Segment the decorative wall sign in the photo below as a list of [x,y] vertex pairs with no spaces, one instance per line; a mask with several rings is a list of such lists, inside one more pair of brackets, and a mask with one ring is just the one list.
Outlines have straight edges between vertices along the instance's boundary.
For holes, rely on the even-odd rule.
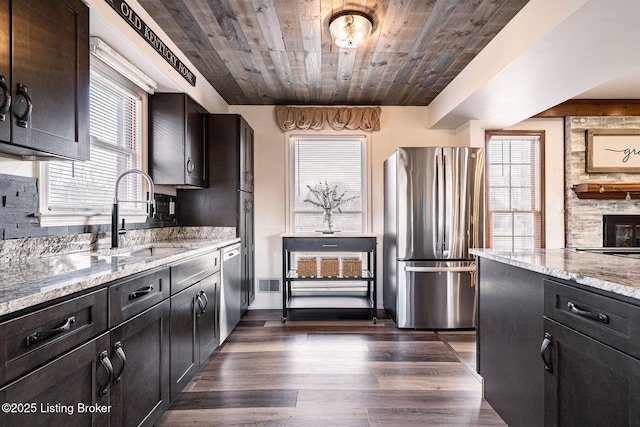
[[196,82],[196,77],[193,72],[186,67],[186,66],[148,26],[128,4],[123,0],[105,0],[127,23],[160,54],[164,59],[168,63],[186,80],[195,88]]
[[640,172],[640,129],[596,129],[587,131],[587,137],[586,146],[587,150],[586,161],[586,172],[629,172],[636,173]]

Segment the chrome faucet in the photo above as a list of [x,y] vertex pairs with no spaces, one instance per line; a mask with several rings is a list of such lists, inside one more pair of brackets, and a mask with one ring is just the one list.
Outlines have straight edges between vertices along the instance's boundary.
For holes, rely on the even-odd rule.
[[[119,211],[118,206],[119,202],[136,203],[144,203],[148,205],[148,216],[149,218],[153,217],[154,213],[155,198],[154,191],[154,185],[150,176],[146,173],[137,169],[131,169],[125,171],[118,176],[115,183],[114,201],[112,208],[112,213],[111,226],[112,230],[111,235],[111,248],[117,248],[119,243],[119,234],[125,234],[123,223],[123,230],[118,230],[118,219]],[[147,200],[118,200],[118,189],[121,179],[128,174],[140,174],[147,181],[149,188],[149,192]]]

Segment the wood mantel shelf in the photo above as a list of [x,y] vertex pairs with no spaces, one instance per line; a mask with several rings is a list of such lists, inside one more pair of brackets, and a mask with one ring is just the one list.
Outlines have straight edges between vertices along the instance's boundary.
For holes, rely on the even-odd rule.
[[603,184],[591,183],[576,184],[572,187],[578,198],[583,199],[626,199],[628,194],[631,199],[640,199],[640,184],[624,183],[626,184],[611,183]]

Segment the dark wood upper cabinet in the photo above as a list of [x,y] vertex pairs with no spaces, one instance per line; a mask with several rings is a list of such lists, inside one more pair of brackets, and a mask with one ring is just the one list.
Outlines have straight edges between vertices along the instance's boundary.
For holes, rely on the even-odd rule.
[[151,175],[155,184],[166,185],[188,186],[204,188],[208,186],[207,178],[205,136],[205,122],[207,111],[184,93],[156,93],[150,97],[149,128],[149,159]]
[[0,119],[0,151],[15,155],[87,160],[89,156],[89,10],[81,0],[42,0],[37,2],[25,0],[0,0],[0,65],[0,75],[4,77],[4,82],[0,82],[1,105],[6,107],[7,95],[11,96],[10,106]]

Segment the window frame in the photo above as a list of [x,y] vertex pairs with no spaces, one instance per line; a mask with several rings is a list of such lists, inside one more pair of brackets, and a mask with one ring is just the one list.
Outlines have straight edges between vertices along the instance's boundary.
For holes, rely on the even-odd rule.
[[[111,220],[111,205],[102,209],[97,209],[93,206],[69,208],[58,207],[52,208],[49,204],[49,182],[48,161],[39,161],[35,168],[39,183],[39,202],[36,214],[40,219],[40,227],[57,226],[93,225],[110,224]],[[140,96],[140,148],[139,153],[141,170],[146,172],[148,168],[148,130],[146,124],[148,120],[148,93],[143,89],[95,56],[90,55],[90,67],[92,71],[96,71],[106,78],[124,86],[130,91]],[[147,218],[144,204],[138,204],[135,210],[128,209],[120,211],[120,218],[124,218],[127,223],[144,223]],[[140,175],[131,175],[126,178],[139,180],[140,193],[137,197],[141,200],[146,199],[147,183]],[[91,136],[89,144],[100,143],[95,141]]]
[[363,143],[361,160],[363,168],[362,175],[362,183],[366,187],[362,192],[365,199],[362,204],[363,210],[364,227],[362,233],[367,233],[371,232],[372,226],[372,208],[371,204],[372,198],[371,138],[369,133],[342,131],[316,131],[312,132],[285,132],[285,139],[286,143],[285,154],[286,169],[285,202],[286,222],[285,227],[288,232],[294,232],[293,227],[295,223],[294,218],[295,213],[293,209],[294,205],[295,174],[294,173],[294,156],[293,156],[295,140],[321,140],[334,139],[338,140],[343,139],[361,139]]
[[[493,136],[511,136],[538,137],[539,141],[540,159],[539,169],[540,179],[540,186],[539,190],[540,196],[540,207],[539,211],[540,219],[540,234],[539,238],[540,242],[540,248],[546,248],[545,237],[546,233],[545,220],[545,130],[487,130],[485,133],[485,199],[486,206],[485,225],[486,234],[485,238],[486,248],[492,248],[492,213],[490,199],[491,193],[490,166],[491,168],[490,147],[491,140]],[[499,212],[509,212],[513,213],[522,212],[536,212],[534,211],[502,210]]]

